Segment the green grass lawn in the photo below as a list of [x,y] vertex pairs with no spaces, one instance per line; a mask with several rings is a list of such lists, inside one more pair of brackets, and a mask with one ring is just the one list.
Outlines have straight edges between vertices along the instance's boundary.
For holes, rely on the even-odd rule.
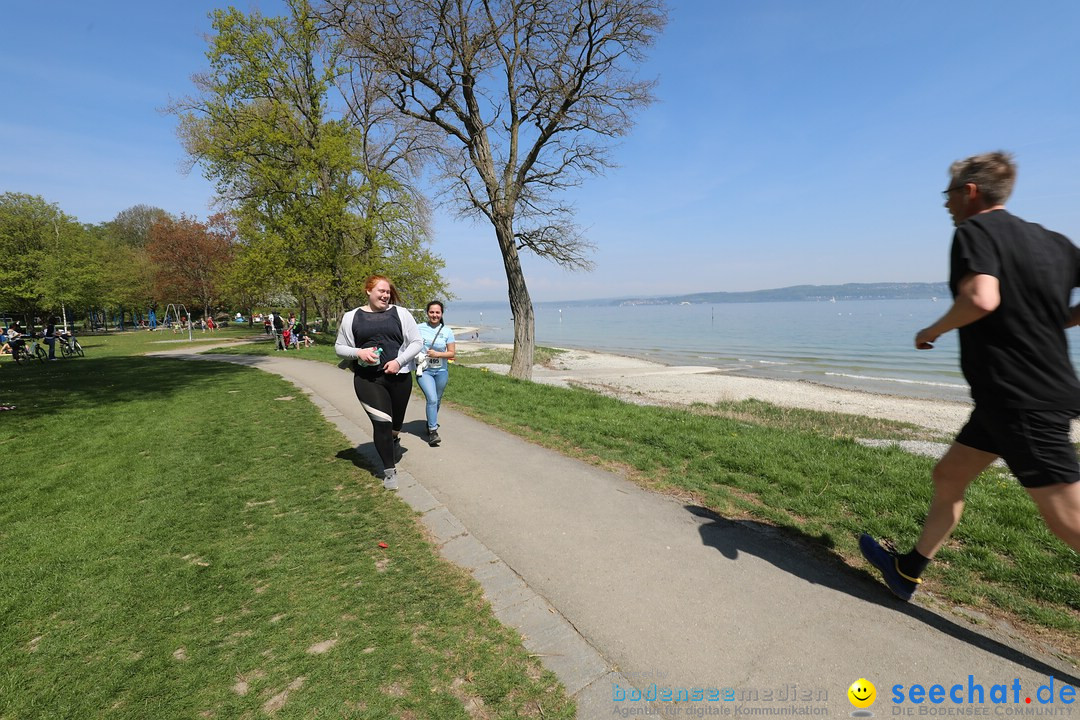
[[16,406],[0,413],[0,450],[6,467],[0,487],[0,718],[256,718],[368,718],[573,717],[575,708],[556,679],[522,648],[519,635],[496,622],[478,587],[463,571],[439,559],[407,506],[355,462],[350,446],[294,385],[247,367],[132,356],[159,347],[172,333],[128,333],[82,338],[88,357],[25,367],[0,361],[0,404]]
[[[523,382],[464,365],[471,362],[509,363],[509,351],[495,350],[479,355],[460,353],[446,392],[446,401],[482,420],[554,449],[625,473],[647,487],[691,495],[708,508],[728,516],[745,516],[767,521],[815,544],[823,553],[858,567],[869,568],[857,551],[857,535],[864,530],[907,547],[915,540],[930,500],[932,459],[894,449],[871,449],[855,443],[855,438],[916,438],[948,440],[911,425],[847,415],[781,408],[753,400],[679,409],[632,405],[591,392]],[[953,537],[927,573],[927,589],[948,601],[1002,616],[1035,632],[1050,632],[1054,643],[1080,660],[1080,557],[1051,534],[1023,489],[1000,470],[985,472],[969,490],[965,515]],[[247,352],[273,352],[269,347],[248,345]],[[548,358],[557,351],[544,350],[537,357]],[[330,347],[324,360],[337,362]]]

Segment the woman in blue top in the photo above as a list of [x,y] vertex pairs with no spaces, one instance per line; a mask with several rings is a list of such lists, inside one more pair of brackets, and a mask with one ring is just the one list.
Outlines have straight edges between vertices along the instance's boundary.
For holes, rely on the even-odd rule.
[[426,414],[429,446],[437,446],[441,441],[438,432],[438,412],[448,379],[448,362],[455,357],[456,342],[452,330],[443,323],[443,304],[438,301],[432,301],[426,306],[427,322],[419,325],[419,331],[423,342],[427,360],[427,368],[417,372],[417,381],[426,398]]

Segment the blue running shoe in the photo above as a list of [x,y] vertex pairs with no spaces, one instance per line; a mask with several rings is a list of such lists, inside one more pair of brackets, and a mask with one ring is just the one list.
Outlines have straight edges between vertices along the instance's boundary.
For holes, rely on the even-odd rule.
[[906,577],[899,569],[896,554],[885,549],[870,535],[863,533],[859,539],[860,550],[865,559],[880,571],[887,586],[896,596],[905,601],[909,602],[922,579]]

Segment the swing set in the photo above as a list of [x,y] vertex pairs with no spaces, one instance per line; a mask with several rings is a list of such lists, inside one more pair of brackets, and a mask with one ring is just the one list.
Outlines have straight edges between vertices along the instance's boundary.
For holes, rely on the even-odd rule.
[[189,336],[189,340],[193,340],[192,333],[192,324],[190,315],[187,310],[185,305],[181,303],[169,303],[167,307],[160,325],[173,329],[174,333],[178,330],[183,331],[185,324]]

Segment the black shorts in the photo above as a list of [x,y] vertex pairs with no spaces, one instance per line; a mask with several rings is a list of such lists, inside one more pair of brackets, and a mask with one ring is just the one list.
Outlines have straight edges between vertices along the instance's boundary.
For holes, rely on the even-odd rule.
[[1080,465],[1070,437],[1071,421],[1078,413],[1072,410],[1031,410],[976,406],[969,419],[956,438],[957,443],[979,450],[996,454],[1002,458],[1023,487],[1034,488],[1063,483],[1073,483],[1080,480]]

